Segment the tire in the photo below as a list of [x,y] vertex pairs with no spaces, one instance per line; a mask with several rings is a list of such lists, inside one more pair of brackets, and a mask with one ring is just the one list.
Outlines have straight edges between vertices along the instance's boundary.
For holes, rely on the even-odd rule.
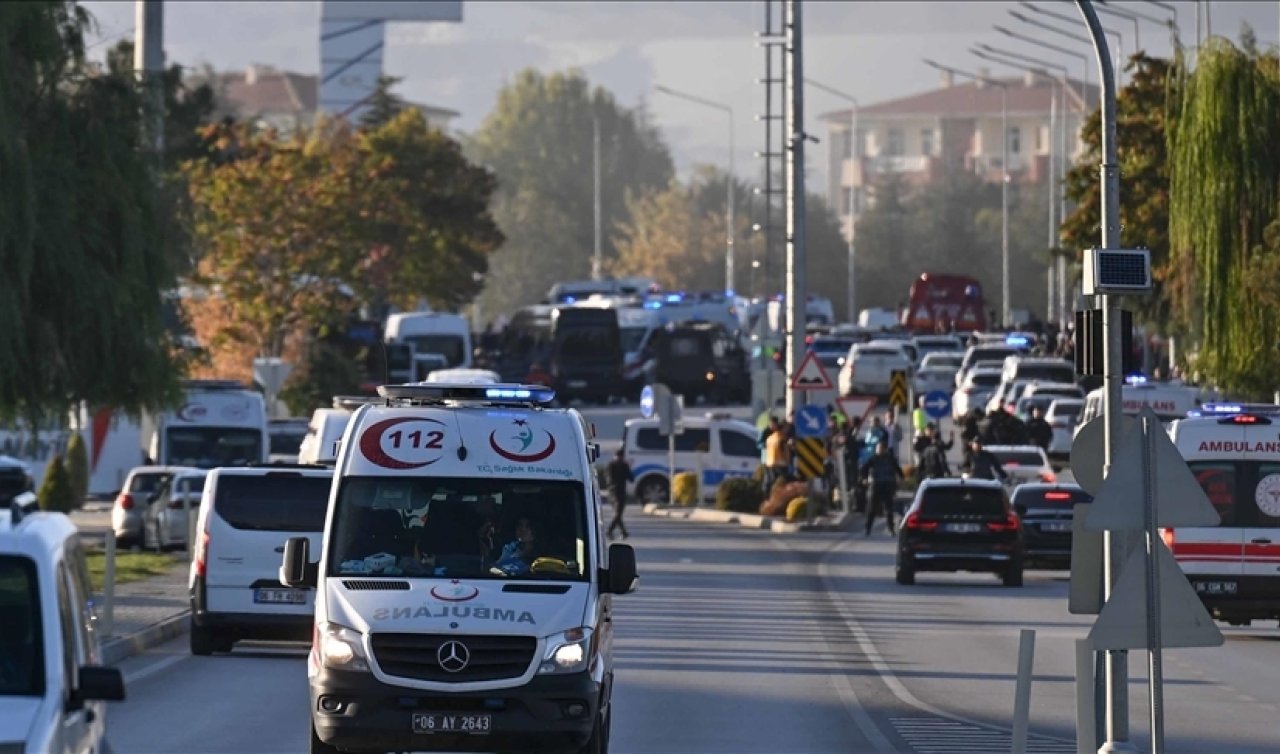
[[190,628],[189,640],[191,654],[198,656],[210,656],[217,650],[217,642],[215,636],[210,628],[200,626],[192,622]]
[[313,724],[310,727],[310,735],[309,754],[338,754],[341,750],[322,741],[318,736]]
[[611,723],[611,714],[607,712],[601,712],[597,716],[591,736],[583,746],[577,750],[577,754],[608,754]]
[[668,481],[662,477],[651,476],[642,480],[637,486],[635,492],[636,498],[642,503],[651,503],[664,504],[668,502],[670,493]]
[[895,579],[898,584],[906,586],[914,585],[915,581],[915,572],[913,567],[899,562],[895,569]]
[[1019,560],[1010,565],[1011,566],[1002,573],[1002,580],[1005,587],[1023,587],[1023,563]]

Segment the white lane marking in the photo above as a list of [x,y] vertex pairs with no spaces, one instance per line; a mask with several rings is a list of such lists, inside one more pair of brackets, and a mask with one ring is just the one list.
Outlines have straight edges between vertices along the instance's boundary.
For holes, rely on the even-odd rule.
[[176,654],[162,659],[126,676],[125,679],[126,683],[134,683],[142,680],[164,669],[184,660],[190,659],[189,655],[184,655]]
[[[834,668],[833,677],[833,685],[860,732],[876,751],[886,754],[894,754],[898,751],[888,740],[861,703],[848,675],[841,671],[840,656],[828,639],[825,631],[818,630],[818,634],[826,650],[824,659]],[[779,549],[788,550],[778,539],[770,538],[769,542]]]
[[[864,654],[885,684],[900,701],[924,712],[956,722],[988,730],[1011,733],[1011,728],[986,723],[940,709],[915,697],[898,678],[879,652],[869,635],[859,622],[847,603],[841,599],[833,581],[829,560],[853,540],[841,538],[819,561],[818,570],[830,599]],[[1033,734],[1028,740],[1038,739],[1074,745],[1074,740],[1045,734]]]

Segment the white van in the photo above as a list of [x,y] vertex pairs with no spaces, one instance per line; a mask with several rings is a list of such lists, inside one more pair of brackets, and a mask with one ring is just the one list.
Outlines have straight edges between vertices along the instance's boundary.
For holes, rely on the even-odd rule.
[[318,562],[310,562],[310,539],[292,537],[285,545],[279,580],[291,588],[316,587],[315,636],[309,662],[311,753],[539,749],[605,752],[611,722],[613,595],[631,592],[636,580],[634,551],[626,544],[604,545],[600,493],[592,466],[599,454],[584,418],[574,409],[548,409],[555,392],[538,386],[413,384],[380,387],[384,401],[357,409],[341,443]]
[[213,469],[206,478],[197,521],[197,544],[189,573],[190,621],[190,651],[198,656],[231,651],[235,642],[248,639],[308,640],[313,628],[314,590],[289,588],[278,582],[280,558],[286,538],[304,536],[318,548],[326,512],[333,473],[330,469],[238,468]]
[[105,701],[124,700],[124,684],[120,669],[103,667],[91,588],[79,531],[65,514],[34,512],[35,496],[27,491],[7,501],[7,507],[0,509],[0,751],[60,754],[91,754],[107,751]]
[[[1188,413],[1197,409],[1206,401],[1214,400],[1216,394],[1198,387],[1175,383],[1159,383],[1138,382],[1123,385],[1121,390],[1122,412],[1127,416],[1137,416],[1144,406],[1149,406],[1166,427],[1170,422],[1187,417]],[[1075,432],[1102,413],[1105,402],[1105,387],[1090,392],[1087,396]]]
[[473,350],[469,323],[465,317],[455,314],[427,311],[393,313],[387,318],[384,330],[384,338],[387,343],[406,343],[413,346],[416,358],[430,354],[437,354],[443,357],[443,365],[434,368],[471,367]]
[[239,382],[226,380],[194,380],[184,383],[184,402],[177,410],[157,415],[145,415],[143,422],[143,436],[149,438],[150,465],[179,465],[200,468],[268,462],[269,452],[269,434],[265,404],[261,394],[247,389]]
[[[760,461],[760,451],[757,445],[758,432],[751,424],[720,414],[710,413],[703,417],[686,417],[681,420],[684,430],[675,437],[675,461],[676,473],[701,469],[701,490],[704,499],[713,499],[723,479],[736,476],[751,477]],[[669,498],[670,471],[669,464],[669,440],[658,433],[658,423],[656,419],[630,419],[625,424],[623,448],[635,478],[628,492],[642,502],[665,504]]]
[[336,457],[336,446],[343,434],[355,408],[366,401],[359,398],[352,398],[348,404],[336,398],[334,407],[317,409],[313,412],[304,437],[299,447],[298,464],[332,464]]

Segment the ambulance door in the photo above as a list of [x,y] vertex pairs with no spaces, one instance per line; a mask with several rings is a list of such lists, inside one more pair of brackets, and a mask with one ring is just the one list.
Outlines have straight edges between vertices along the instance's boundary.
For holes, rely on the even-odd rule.
[[1265,460],[1252,465],[1256,472],[1249,481],[1248,498],[1243,501],[1248,512],[1246,520],[1242,521],[1242,536],[1244,544],[1243,572],[1246,577],[1269,577],[1275,585],[1260,584],[1269,594],[1255,594],[1253,598],[1270,599],[1280,599],[1280,460]]
[[1239,588],[1239,579],[1243,574],[1243,530],[1240,521],[1242,511],[1241,496],[1245,491],[1246,464],[1236,458],[1192,460],[1188,465],[1221,518],[1217,527],[1179,527],[1174,530],[1173,552],[1177,561],[1197,592],[1206,597],[1224,597],[1236,594]]

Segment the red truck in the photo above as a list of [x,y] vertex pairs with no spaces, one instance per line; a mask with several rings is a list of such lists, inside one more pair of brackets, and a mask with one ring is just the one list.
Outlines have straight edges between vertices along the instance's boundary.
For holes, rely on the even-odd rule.
[[967,276],[929,273],[922,273],[911,285],[906,309],[902,312],[902,324],[909,331],[920,334],[941,332],[985,330],[987,326],[986,305],[981,285],[977,279]]

